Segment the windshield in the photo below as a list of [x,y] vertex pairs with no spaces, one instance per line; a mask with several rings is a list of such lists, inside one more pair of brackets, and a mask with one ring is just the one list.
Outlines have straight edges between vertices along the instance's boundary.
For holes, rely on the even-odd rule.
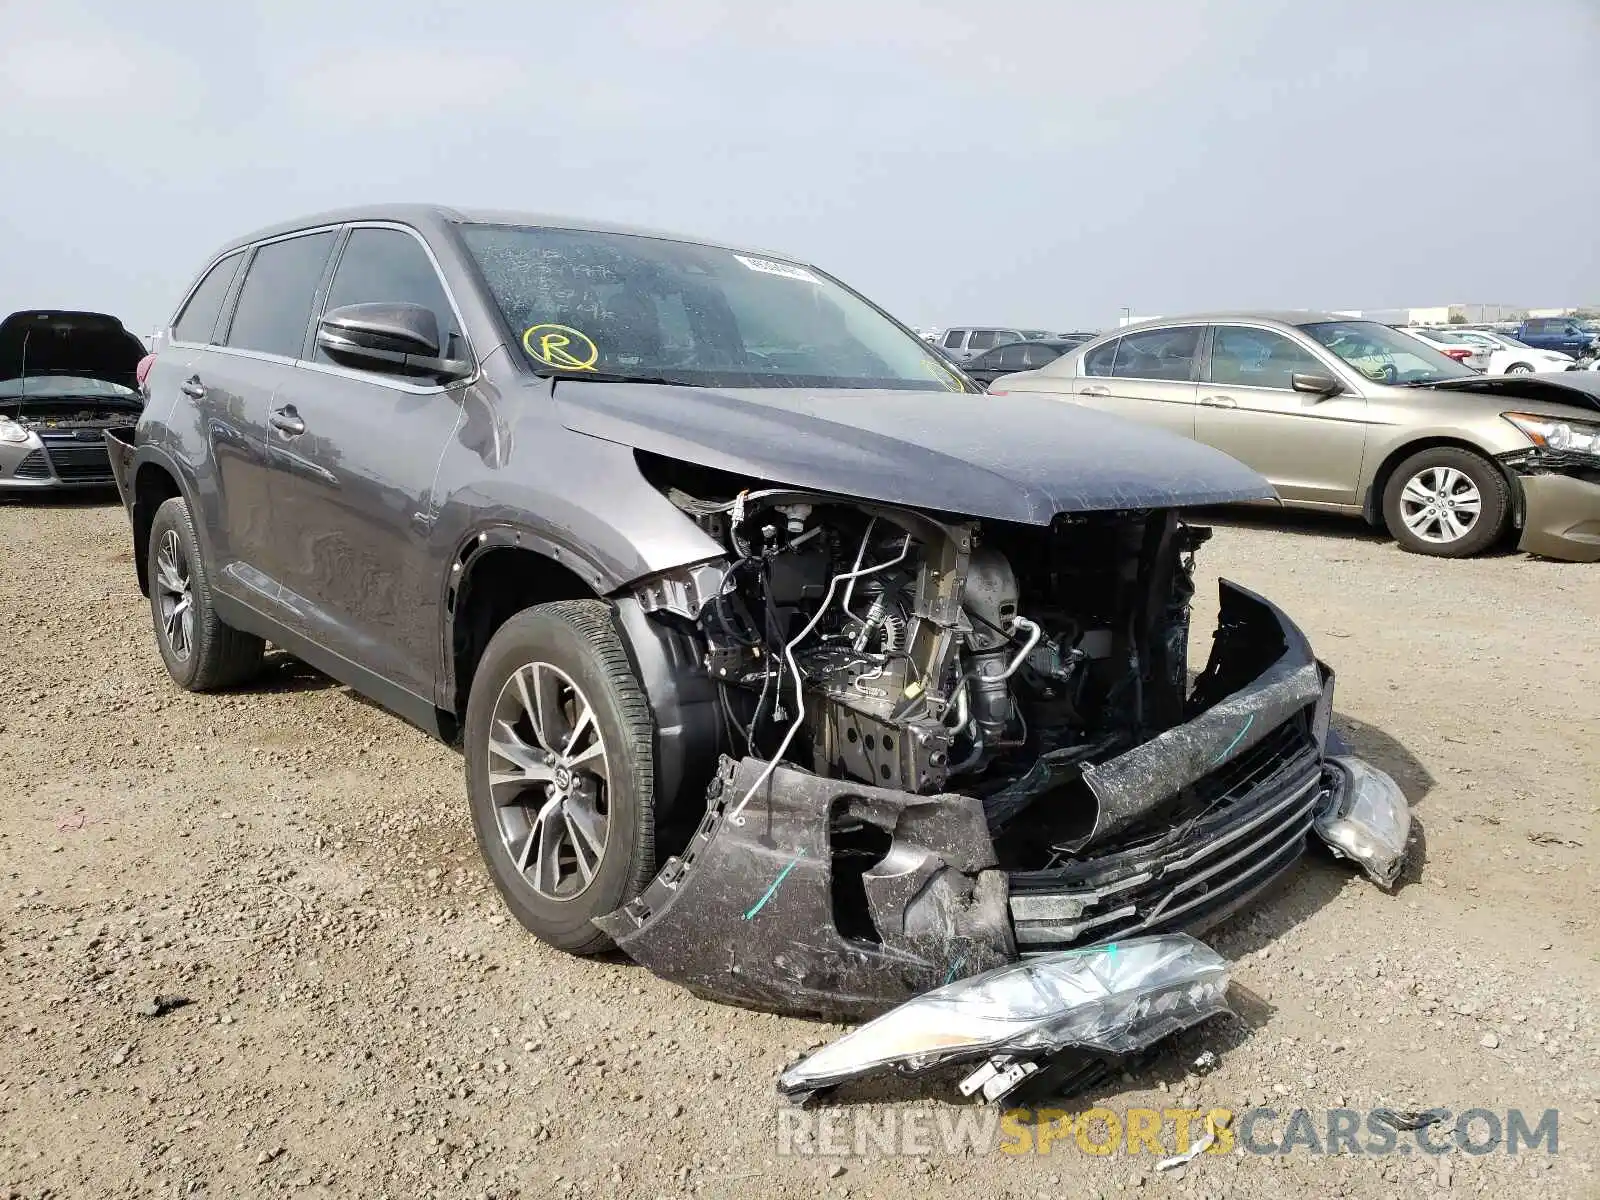
[[868,388],[962,391],[976,390],[933,349],[835,281],[799,264],[697,244],[640,235],[541,227],[465,225],[461,235],[533,370],[568,378],[617,378],[702,386]]
[[0,398],[39,397],[54,397],[71,398],[107,396],[132,399],[136,394],[135,390],[102,379],[64,375],[31,375],[23,378],[0,379]]
[[1393,384],[1427,383],[1447,379],[1474,377],[1478,373],[1459,364],[1410,335],[1375,322],[1353,320],[1310,323],[1299,328],[1368,378],[1378,382]]

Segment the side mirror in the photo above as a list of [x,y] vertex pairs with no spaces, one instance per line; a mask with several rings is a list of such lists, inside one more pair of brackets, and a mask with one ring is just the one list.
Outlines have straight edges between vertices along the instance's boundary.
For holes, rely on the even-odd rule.
[[1328,398],[1345,391],[1343,384],[1331,376],[1319,373],[1294,373],[1291,379],[1291,385],[1294,391],[1313,394],[1321,398]]
[[348,366],[394,374],[421,376],[445,383],[470,376],[474,368],[472,362],[441,357],[438,321],[432,310],[417,304],[378,302],[343,306],[327,312],[318,323],[317,344],[336,362]]

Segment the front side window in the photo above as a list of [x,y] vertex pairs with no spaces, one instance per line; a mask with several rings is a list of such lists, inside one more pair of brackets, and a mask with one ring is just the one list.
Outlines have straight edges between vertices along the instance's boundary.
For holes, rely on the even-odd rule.
[[1112,372],[1116,377],[1138,379],[1170,381],[1187,381],[1191,379],[1200,339],[1201,326],[1151,330],[1127,335],[1121,339]]
[[[387,228],[355,228],[339,258],[329,289],[324,311],[352,304],[380,302],[417,304],[433,312],[438,323],[441,357],[456,357],[458,352],[464,352],[455,316],[433,263],[417,239],[403,230]],[[317,361],[334,362],[319,345],[314,353]]]
[[211,342],[219,314],[243,257],[242,251],[227,256],[215,264],[195,289],[174,325],[173,334],[176,341],[205,344]]
[[1359,320],[1310,323],[1299,327],[1303,332],[1372,381],[1391,384],[1425,384],[1447,379],[1475,377],[1477,373],[1463,366],[1414,337],[1376,322]]
[[1288,337],[1276,332],[1248,327],[1219,326],[1214,329],[1210,361],[1210,382],[1226,386],[1242,386],[1292,390],[1292,376],[1298,373],[1327,374],[1327,368],[1309,351]]
[[961,348],[962,341],[965,334],[964,330],[953,329],[946,333],[943,344],[946,348],[955,349]]
[[335,237],[332,230],[260,245],[252,259],[236,305],[226,343],[230,347],[297,358],[301,352],[313,306],[315,293]]
[[866,388],[967,391],[972,389],[926,342],[902,328],[839,283],[800,264],[693,243],[641,235],[544,227],[468,224],[460,233],[527,363],[535,372],[576,379],[599,377],[700,386]]

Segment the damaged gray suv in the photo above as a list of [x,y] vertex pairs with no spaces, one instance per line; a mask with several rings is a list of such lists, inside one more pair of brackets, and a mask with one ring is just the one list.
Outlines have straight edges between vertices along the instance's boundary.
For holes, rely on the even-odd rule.
[[242,237],[208,262],[160,339],[137,432],[108,434],[160,653],[177,684],[198,691],[247,684],[270,641],[463,749],[470,810],[488,869],[517,920],[550,944],[578,954],[612,947],[705,996],[787,1012],[861,1017],[943,984],[1036,953],[1207,925],[1246,903],[1299,859],[1312,827],[1385,882],[1404,852],[1406,805],[1388,778],[1329,748],[1333,677],[1287,617],[1264,598],[1226,582],[1210,661],[1191,679],[1186,653],[1194,555],[1209,533],[1186,519],[1189,508],[1272,497],[1260,475],[1196,442],[1039,398],[989,398],[914,334],[824,272],[786,258],[592,223],[413,206],[326,215]]

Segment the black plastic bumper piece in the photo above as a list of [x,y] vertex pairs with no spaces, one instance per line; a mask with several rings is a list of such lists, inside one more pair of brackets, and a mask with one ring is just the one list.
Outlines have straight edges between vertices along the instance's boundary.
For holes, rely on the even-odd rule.
[[855,1020],[877,1014],[914,995],[1014,959],[1004,873],[997,868],[980,800],[955,794],[921,795],[820,778],[780,766],[760,785],[736,819],[727,816],[761,776],[765,762],[724,759],[710,789],[708,810],[685,852],[670,860],[638,899],[596,922],[632,959],[706,998],[799,1015]]

